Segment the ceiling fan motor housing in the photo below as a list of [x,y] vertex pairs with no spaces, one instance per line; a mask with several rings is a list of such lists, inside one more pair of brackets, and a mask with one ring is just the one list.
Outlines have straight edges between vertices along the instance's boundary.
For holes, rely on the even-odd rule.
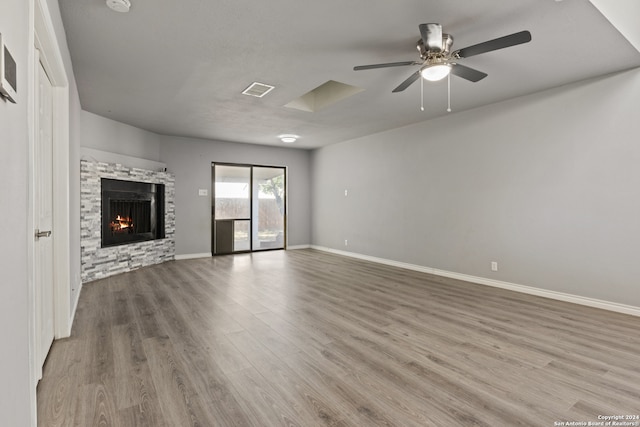
[[451,48],[453,44],[454,40],[452,36],[448,34],[442,34],[442,40],[440,48],[437,50],[428,49],[424,44],[423,40],[421,39],[418,40],[416,46],[420,54],[422,60],[432,59],[433,60],[439,58],[447,58],[451,52]]
[[440,24],[432,23],[428,23],[423,25],[423,33],[426,37],[423,36],[424,42],[428,51],[436,52],[440,52],[442,49],[442,42],[443,38],[442,27]]

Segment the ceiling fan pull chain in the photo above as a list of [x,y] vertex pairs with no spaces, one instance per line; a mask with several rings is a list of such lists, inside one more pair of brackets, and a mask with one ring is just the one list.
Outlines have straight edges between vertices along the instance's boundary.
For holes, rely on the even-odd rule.
[[420,78],[421,84],[421,111],[424,111],[424,83],[422,78]]
[[448,78],[448,103],[447,112],[451,112],[451,76],[449,73]]

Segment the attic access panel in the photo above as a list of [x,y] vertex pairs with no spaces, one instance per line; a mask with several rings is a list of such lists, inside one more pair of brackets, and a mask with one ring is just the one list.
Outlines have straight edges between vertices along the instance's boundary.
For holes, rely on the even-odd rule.
[[296,109],[309,112],[316,112],[351,96],[363,91],[364,89],[336,81],[330,80],[286,104],[285,107]]

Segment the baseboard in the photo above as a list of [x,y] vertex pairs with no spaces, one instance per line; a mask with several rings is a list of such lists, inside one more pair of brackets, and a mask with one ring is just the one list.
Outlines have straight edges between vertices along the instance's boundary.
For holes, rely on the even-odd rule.
[[213,253],[207,252],[209,253],[201,253],[187,254],[175,255],[175,260],[184,260],[191,259],[204,258],[211,257]]
[[406,263],[371,256],[314,245],[310,245],[312,249],[386,265],[432,274],[439,276],[495,287],[537,296],[606,310],[640,317],[640,307],[633,306],[602,300],[538,288],[502,281],[459,273]]
[[73,302],[73,306],[71,312],[71,318],[69,324],[68,335],[67,333],[66,337],[71,336],[72,326],[74,322],[81,293],[83,288],[83,283],[79,282],[79,288],[74,301]]
[[308,249],[312,247],[311,245],[307,244],[305,245],[299,245],[287,246],[286,250],[295,250]]

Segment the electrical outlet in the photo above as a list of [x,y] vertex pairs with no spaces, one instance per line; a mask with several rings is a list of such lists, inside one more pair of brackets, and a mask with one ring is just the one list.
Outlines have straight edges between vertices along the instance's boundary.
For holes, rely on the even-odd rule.
[[207,196],[208,194],[208,189],[199,189],[198,191],[198,195],[201,196]]
[[347,197],[348,195],[348,191],[346,188],[344,191],[344,196]]
[[344,245],[347,246],[348,246],[348,241],[346,238],[344,241]]
[[491,264],[491,271],[498,271],[498,263],[494,261],[492,261]]

